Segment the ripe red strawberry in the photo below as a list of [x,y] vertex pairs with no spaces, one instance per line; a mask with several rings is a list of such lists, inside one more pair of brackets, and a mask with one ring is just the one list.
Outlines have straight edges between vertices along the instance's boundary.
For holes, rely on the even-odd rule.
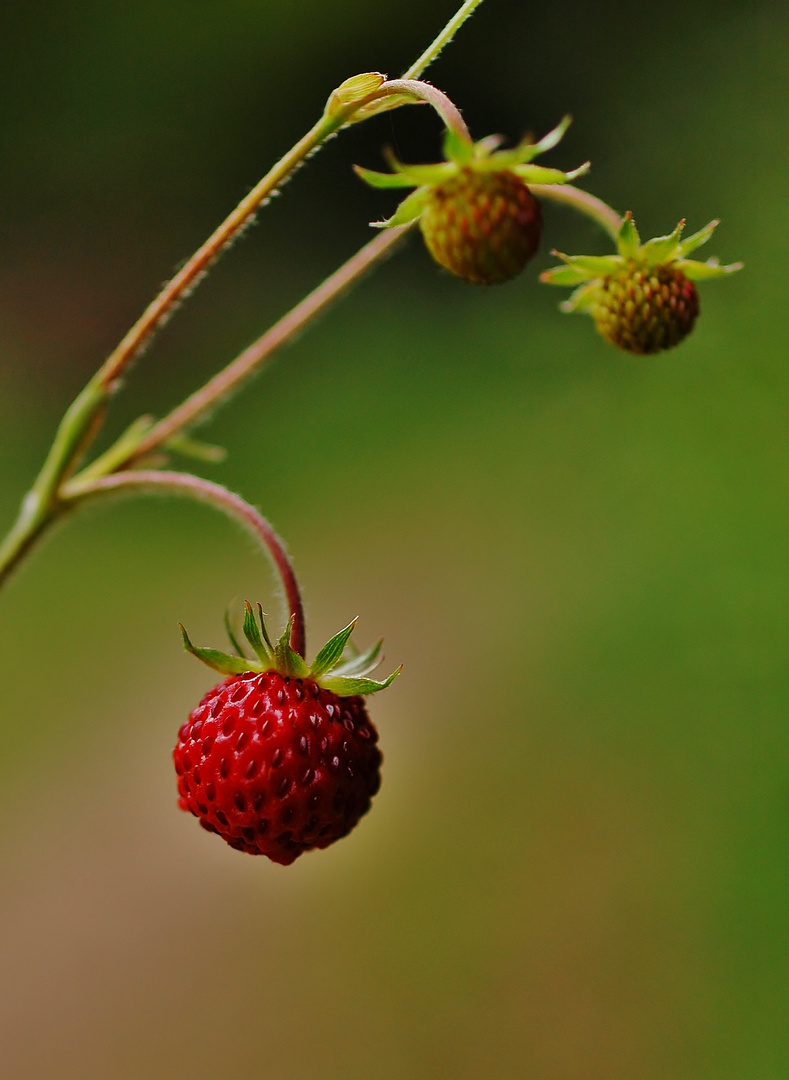
[[584,312],[591,315],[599,332],[607,341],[632,354],[647,355],[676,346],[691,332],[699,313],[699,298],[694,282],[728,275],[741,269],[740,262],[722,267],[715,258],[703,263],[686,257],[711,237],[718,223],[714,221],[687,239],[682,239],[684,221],[669,235],[651,239],[642,244],[630,212],[622,219],[617,238],[617,254],[602,256],[567,256],[556,252],[565,264],[542,273],[541,280],[551,284],[579,286],[562,307],[566,312]]
[[519,274],[538,249],[542,228],[541,210],[528,184],[563,184],[587,172],[588,162],[570,173],[531,164],[534,158],[558,144],[569,123],[568,117],[536,144],[527,138],[512,150],[498,150],[501,140],[494,136],[475,143],[455,131],[448,132],[445,143],[447,161],[432,165],[405,165],[389,154],[392,175],[356,168],[357,173],[371,186],[380,188],[415,187],[390,219],[375,224],[385,227],[399,226],[417,220],[430,255],[443,267],[473,283],[490,284],[503,282]]
[[366,655],[341,661],[355,621],[324,645],[310,668],[289,646],[290,625],[275,646],[268,640],[261,614],[262,637],[249,604],[243,630],[259,659],[255,660],[194,647],[183,630],[186,648],[212,667],[231,675],[208,692],[181,728],[174,754],[181,808],[194,814],[208,831],[216,833],[239,851],[267,856],[273,861],[287,866],[306,850],[325,847],[349,833],[368,809],[380,785],[381,754],[376,730],[370,720],[362,696],[386,688],[398,672],[381,682],[364,676],[377,665],[380,641]]
[[377,744],[377,734],[360,696],[342,698],[309,679],[296,679],[271,672],[232,676],[209,691],[181,729],[174,753],[181,807],[197,816],[204,828],[223,837],[233,848],[253,854],[264,854],[277,863],[291,864],[305,850],[325,847],[347,834],[367,811],[380,785],[381,754]]
[[456,275],[475,283],[491,284],[503,282],[519,274],[538,250],[542,229],[542,218],[539,204],[523,181],[511,171],[483,173],[464,168],[457,176],[433,189],[419,219],[420,228],[427,247],[434,260]]

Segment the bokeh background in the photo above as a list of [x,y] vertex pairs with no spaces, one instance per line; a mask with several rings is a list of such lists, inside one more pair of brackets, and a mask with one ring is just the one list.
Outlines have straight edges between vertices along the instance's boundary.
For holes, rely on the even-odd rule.
[[[176,809],[170,753],[177,728],[212,680],[179,646],[178,619],[201,641],[220,644],[223,607],[234,596],[276,605],[270,571],[232,526],[203,507],[157,501],[111,503],[66,523],[0,595],[0,1070],[5,1080],[163,1080],[167,1078],[553,1080],[768,1080],[789,1074],[789,586],[789,381],[784,256],[789,236],[785,60],[789,46],[788,9],[767,0],[678,3],[488,1],[430,74],[461,106],[475,134],[544,132],[569,110],[576,121],[551,164],[595,163],[587,187],[635,215],[645,235],[724,219],[710,252],[748,265],[738,278],[702,286],[703,315],[694,336],[673,354],[637,361],[606,347],[587,320],[558,314],[559,291],[538,285],[535,272],[497,289],[470,288],[437,271],[414,241],[311,329],[202,431],[230,456],[205,472],[258,503],[288,541],[304,584],[313,646],[358,613],[360,642],[386,635],[388,664],[405,663],[405,675],[372,705],[386,757],[384,783],[371,813],[348,840],[285,869],[233,852]],[[455,9],[455,0],[120,0],[114,3],[27,1],[0,8],[0,516],[9,525],[66,405],[158,287],[273,161],[314,121],[332,87],[357,70],[403,71]],[[378,168],[387,142],[409,161],[436,157],[439,125],[425,109],[384,116],[333,141],[284,191],[155,342],[116,403],[107,437],[143,411],[163,412],[231,357],[369,236],[367,222],[392,210],[391,194],[366,190],[349,171],[354,161]],[[605,243],[591,224],[548,206],[544,250],[604,251]]]

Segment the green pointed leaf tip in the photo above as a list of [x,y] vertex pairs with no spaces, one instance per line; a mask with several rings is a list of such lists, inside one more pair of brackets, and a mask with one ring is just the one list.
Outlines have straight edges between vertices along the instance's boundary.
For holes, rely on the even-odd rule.
[[593,281],[581,285],[575,290],[567,300],[560,304],[560,310],[565,313],[583,312],[594,306],[598,299],[599,293],[599,282]]
[[446,159],[459,165],[466,165],[474,159],[476,147],[472,141],[452,129],[447,129],[444,138],[444,151]]
[[218,650],[194,646],[190,639],[186,630],[183,625],[179,624],[182,634],[185,649],[212,669],[226,675],[233,675],[260,670],[260,666],[242,657],[232,656]]
[[379,189],[390,189],[412,187],[417,186],[416,182],[404,175],[396,173],[383,173],[366,169],[357,165],[353,165],[354,172],[369,186]]
[[229,607],[225,609],[224,621],[225,627],[231,646],[239,656],[244,656],[244,651],[238,641],[238,639],[233,628],[230,609]]
[[349,677],[325,675],[317,680],[320,686],[342,697],[359,696],[365,696],[386,689],[402,671],[402,665],[386,679],[381,681],[360,677]]
[[562,118],[559,124],[534,145],[532,157],[536,156],[554,148],[561,140],[572,122],[572,117],[568,114]]
[[383,639],[379,639],[364,653],[352,657],[332,670],[333,676],[360,676],[367,675],[379,665]]
[[274,657],[262,639],[251,604],[246,600],[243,628],[244,635],[261,662],[264,670],[270,669],[274,663]]
[[274,662],[277,671],[284,675],[296,678],[307,678],[310,674],[310,670],[303,658],[291,648],[289,641],[295,617],[291,616],[283,633],[274,647]]
[[579,284],[588,280],[589,276],[584,270],[570,265],[566,265],[547,270],[540,274],[539,280],[544,283],[562,286],[574,286]]
[[587,278],[593,278],[605,277],[620,270],[624,265],[623,257],[617,255],[603,256],[567,256],[557,252],[558,256],[569,266],[584,273]]
[[680,259],[673,264],[691,281],[697,281],[712,280],[727,276],[740,270],[745,266],[742,262],[722,266],[716,259],[712,258],[706,262]]
[[639,256],[650,266],[656,266],[669,263],[680,254],[680,239],[686,221],[682,219],[671,234],[650,239],[640,246]]
[[570,172],[565,172],[561,170],[543,166],[527,164],[514,166],[511,171],[527,184],[562,184],[567,183],[587,173],[591,166],[589,161]]
[[334,636],[320,649],[311,666],[311,673],[314,678],[321,675],[333,668],[340,662],[348,641],[358,621],[358,617]]
[[686,256],[707,242],[711,237],[720,223],[718,219],[715,219],[706,226],[694,234],[682,241],[680,245],[680,257]]
[[266,617],[262,609],[262,605],[258,602],[257,606],[261,631],[263,639],[269,650],[273,655],[274,646],[268,633],[268,630],[266,624]]
[[625,258],[631,258],[635,257],[639,250],[641,242],[639,234],[634,222],[630,211],[628,211],[623,218],[619,231],[617,242],[619,254]]
[[371,223],[375,228],[391,228],[408,224],[419,218],[430,196],[430,188],[420,187],[409,195],[400,204],[392,217],[384,221]]

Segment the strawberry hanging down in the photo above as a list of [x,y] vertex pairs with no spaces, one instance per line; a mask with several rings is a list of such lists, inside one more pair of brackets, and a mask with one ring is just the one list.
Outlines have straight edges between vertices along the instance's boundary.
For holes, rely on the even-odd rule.
[[617,254],[602,256],[567,256],[555,251],[565,264],[542,273],[541,280],[548,284],[578,286],[573,294],[561,307],[566,312],[584,312],[591,315],[598,331],[607,341],[634,355],[648,355],[672,348],[685,339],[692,330],[700,310],[695,282],[726,276],[741,269],[741,262],[723,266],[714,257],[703,263],[686,256],[710,239],[718,223],[714,221],[688,238],[682,240],[683,220],[671,234],[642,242],[629,211],[622,220],[617,239]]
[[425,244],[435,261],[455,275],[477,284],[497,284],[518,276],[538,250],[543,226],[539,204],[530,190],[528,184],[563,184],[584,174],[589,168],[588,162],[569,173],[532,164],[533,159],[558,144],[570,122],[569,116],[537,143],[527,139],[512,150],[499,150],[501,139],[495,135],[475,143],[450,129],[445,139],[446,161],[431,165],[405,165],[388,153],[393,173],[387,174],[356,167],[357,174],[373,188],[415,188],[390,219],[375,224],[379,227],[396,227],[418,220]]
[[193,646],[182,627],[185,647],[208,665],[229,677],[209,691],[180,730],[174,754],[181,808],[194,814],[206,830],[216,833],[238,850],[261,855],[287,866],[305,851],[325,847],[349,833],[368,810],[380,784],[381,755],[377,733],[367,713],[364,697],[388,687],[400,670],[381,682],[368,676],[379,663],[380,641],[363,655],[343,658],[356,620],[327,642],[310,666],[290,646],[291,623],[275,645],[269,639],[261,611],[259,626],[248,603],[243,631],[257,659],[247,659],[230,633],[236,656]]

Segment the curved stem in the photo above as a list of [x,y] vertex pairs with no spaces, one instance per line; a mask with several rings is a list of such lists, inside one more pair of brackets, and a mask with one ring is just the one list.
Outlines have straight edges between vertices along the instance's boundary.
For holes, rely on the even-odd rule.
[[613,209],[600,199],[569,184],[544,185],[540,184],[529,184],[529,190],[535,195],[571,206],[600,225],[616,243],[622,219]]
[[471,143],[471,136],[467,126],[458,109],[445,93],[428,83],[412,79],[401,79],[386,82],[378,93],[382,96],[401,94],[406,94],[431,105],[440,116],[448,129],[456,133],[464,140]]
[[124,461],[116,461],[115,468],[127,467],[162,446],[174,435],[189,428],[205,417],[263,365],[275,351],[294,337],[346,290],[355,283],[378,261],[393,250],[412,226],[406,226],[398,229],[386,230],[375,237],[226,367],[169,414],[153,426],[130,450]]
[[72,481],[64,486],[61,493],[65,508],[70,508],[102,495],[127,491],[133,493],[168,493],[197,499],[208,503],[236,520],[261,544],[273,563],[281,579],[285,592],[289,617],[293,618],[290,641],[291,649],[304,657],[306,645],[305,625],[303,605],[297,580],[283,543],[265,518],[239,496],[218,484],[190,474],[164,471],[145,471],[139,470],[105,477],[82,484]]
[[414,79],[421,75],[438,57],[443,50],[451,41],[458,30],[482,2],[482,0],[466,0],[454,17],[450,20],[432,43],[418,59],[403,75],[403,79]]

